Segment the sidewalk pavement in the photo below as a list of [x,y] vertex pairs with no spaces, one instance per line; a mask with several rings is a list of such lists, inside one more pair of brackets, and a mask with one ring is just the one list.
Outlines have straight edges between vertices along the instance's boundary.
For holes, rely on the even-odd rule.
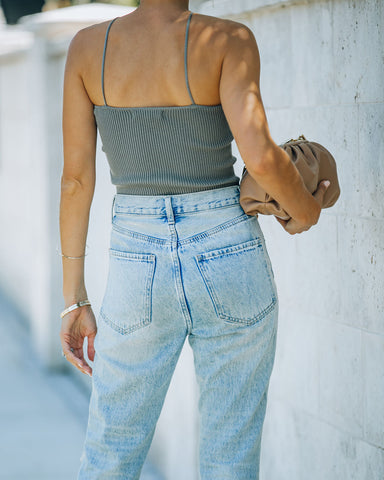
[[[86,429],[88,414],[89,393],[84,385],[80,385],[74,375],[59,371],[48,371],[42,367],[31,344],[28,329],[15,308],[0,293],[0,386],[0,480],[76,480]],[[160,476],[150,464],[146,463],[143,469],[141,480],[161,480]]]

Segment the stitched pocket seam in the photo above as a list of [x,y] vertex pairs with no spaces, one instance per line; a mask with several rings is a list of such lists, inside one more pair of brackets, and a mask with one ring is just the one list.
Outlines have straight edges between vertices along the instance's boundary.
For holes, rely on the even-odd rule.
[[[212,259],[215,259],[233,254],[246,252],[251,250],[255,250],[259,248],[264,252],[262,239],[258,238],[240,244],[211,251],[202,253],[195,256],[195,261],[200,272],[209,294],[214,308],[218,317],[229,323],[235,323],[247,325],[252,325],[258,323],[274,309],[277,302],[276,296],[272,293],[270,303],[255,315],[252,317],[245,318],[235,317],[226,313],[225,312],[223,306],[208,270],[206,262]],[[266,281],[268,281],[271,291],[273,291],[273,287],[267,261],[265,273],[266,273]]]
[[143,302],[144,318],[140,321],[134,324],[135,325],[125,326],[121,325],[113,321],[105,312],[102,305],[100,309],[100,315],[113,329],[122,334],[125,335],[151,324],[152,320],[151,304],[152,288],[156,256],[153,254],[148,254],[128,252],[123,252],[110,248],[109,251],[111,256],[117,258],[126,259],[130,261],[137,261],[148,265],[144,283]]

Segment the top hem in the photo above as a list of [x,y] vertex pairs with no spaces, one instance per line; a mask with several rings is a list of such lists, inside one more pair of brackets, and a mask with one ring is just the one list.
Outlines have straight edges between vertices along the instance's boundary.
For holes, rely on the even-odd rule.
[[168,109],[172,109],[195,108],[222,108],[222,104],[211,105],[197,104],[188,104],[190,105],[170,106],[149,106],[129,107],[125,107],[106,105],[94,105],[94,109],[101,108],[107,108],[117,110],[151,110]]
[[130,195],[146,197],[153,196],[165,196],[184,195],[196,193],[223,188],[231,187],[235,186],[239,187],[240,178],[239,179],[230,183],[215,185],[216,186],[211,185],[206,188],[201,188],[189,190],[177,191],[164,190],[163,192],[159,191],[151,190],[147,190],[148,193],[144,193],[142,189],[140,192],[132,190],[132,186],[128,187],[120,186],[116,186],[116,194],[126,195]]

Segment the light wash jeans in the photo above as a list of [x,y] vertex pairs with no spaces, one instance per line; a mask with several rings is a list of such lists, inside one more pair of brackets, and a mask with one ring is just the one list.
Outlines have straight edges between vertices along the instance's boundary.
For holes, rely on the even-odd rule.
[[199,478],[203,480],[255,480],[259,478],[260,446],[269,382],[275,356],[278,310],[278,298],[272,267],[258,219],[245,214],[239,203],[239,186],[230,186],[196,193],[161,196],[144,196],[115,194],[112,212],[108,279],[98,319],[88,424],[78,480],[105,479],[134,480],[138,479],[153,437],[154,431],[175,366],[186,338],[193,349],[195,369],[199,386]]

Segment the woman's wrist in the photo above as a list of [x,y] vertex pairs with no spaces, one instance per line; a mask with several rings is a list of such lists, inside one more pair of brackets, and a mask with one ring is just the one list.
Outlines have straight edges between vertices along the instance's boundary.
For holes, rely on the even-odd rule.
[[63,294],[64,298],[65,308],[66,308],[76,303],[87,299],[88,295],[86,289],[84,288],[85,289],[81,289],[74,292],[66,293]]
[[87,291],[85,285],[84,270],[77,264],[78,260],[67,260],[70,262],[76,262],[76,264],[71,264],[64,268],[64,272],[62,289],[65,305],[67,306],[87,298]]
[[91,306],[91,302],[87,299],[84,300],[79,302],[74,303],[61,312],[60,317],[63,319],[65,315],[66,315],[72,311],[83,306]]
[[307,211],[300,218],[296,218],[299,222],[304,224],[313,226],[317,223],[321,213],[321,208],[319,204],[313,196],[307,190],[303,199],[303,204],[307,205]]

